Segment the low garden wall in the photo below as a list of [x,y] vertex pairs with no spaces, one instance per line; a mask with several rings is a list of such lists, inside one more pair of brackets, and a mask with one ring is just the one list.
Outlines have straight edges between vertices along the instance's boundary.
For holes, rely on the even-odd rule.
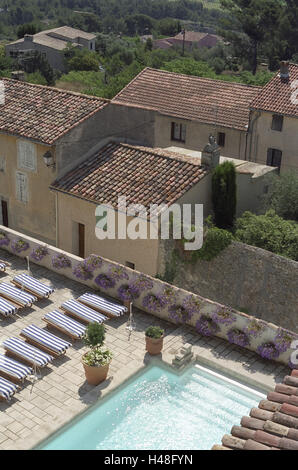
[[268,359],[272,359],[283,364],[298,368],[291,361],[291,356],[296,354],[291,346],[292,342],[298,339],[298,335],[275,325],[255,318],[248,315],[169,284],[96,255],[92,255],[84,260],[78,257],[16,232],[0,225],[0,247],[20,257],[29,257],[30,261],[49,269],[124,302],[132,301],[135,306],[149,313],[166,320],[178,324],[187,324],[192,326],[202,335],[219,337],[253,351]]

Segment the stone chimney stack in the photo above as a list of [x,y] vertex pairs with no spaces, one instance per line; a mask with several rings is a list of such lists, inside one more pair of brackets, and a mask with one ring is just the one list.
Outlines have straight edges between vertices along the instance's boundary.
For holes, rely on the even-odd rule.
[[206,166],[210,168],[211,169],[215,168],[219,163],[220,159],[220,148],[216,142],[215,136],[211,135],[209,137],[209,142],[205,147],[202,153],[201,162],[201,164]]
[[26,34],[24,37],[24,41],[27,42],[33,42],[34,40],[34,36],[32,35]]
[[11,74],[11,78],[19,81],[25,81],[25,75],[24,71],[20,70],[16,71],[12,71]]
[[285,82],[289,81],[290,74],[289,73],[289,62],[287,61],[281,61],[280,66],[280,76],[281,80]]

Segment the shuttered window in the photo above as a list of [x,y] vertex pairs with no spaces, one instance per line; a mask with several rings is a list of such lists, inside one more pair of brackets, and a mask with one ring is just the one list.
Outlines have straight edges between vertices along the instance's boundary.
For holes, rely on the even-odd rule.
[[18,143],[18,167],[19,169],[23,169],[29,171],[36,171],[36,145],[28,141],[23,140],[19,140]]
[[21,202],[26,203],[28,202],[28,179],[26,174],[20,172],[16,172],[16,199]]

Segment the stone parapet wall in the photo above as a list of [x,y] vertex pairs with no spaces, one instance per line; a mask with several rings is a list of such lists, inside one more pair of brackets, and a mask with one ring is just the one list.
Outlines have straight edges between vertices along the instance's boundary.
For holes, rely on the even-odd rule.
[[[122,301],[132,300],[134,305],[138,308],[165,320],[179,324],[185,323],[194,327],[201,334],[211,334],[227,340],[233,343],[236,337],[236,343],[250,350],[258,352],[258,348],[265,343],[271,343],[275,345],[275,352],[274,359],[283,364],[288,364],[294,350],[290,347],[293,340],[298,338],[298,335],[282,329],[275,325],[267,322],[258,322],[251,316],[178,287],[173,286],[162,281],[93,254],[85,260],[54,247],[43,244],[39,241],[16,232],[0,225],[0,247],[20,257],[27,257],[35,263],[99,291],[109,296]],[[60,267],[53,267],[53,259],[61,255]],[[72,266],[62,267],[62,260],[69,262]],[[24,258],[24,271],[26,267],[26,262]],[[40,251],[39,247],[46,247]]]

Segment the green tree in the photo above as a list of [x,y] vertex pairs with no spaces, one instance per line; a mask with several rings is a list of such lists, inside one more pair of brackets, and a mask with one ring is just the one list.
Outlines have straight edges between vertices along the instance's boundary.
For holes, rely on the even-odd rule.
[[236,190],[237,192],[236,181],[236,171],[235,166],[232,162],[226,161],[215,168],[212,175],[212,200],[215,224],[218,228],[229,229],[233,227],[235,217],[237,201]]
[[280,175],[272,175],[267,177],[268,191],[263,197],[265,209],[274,209],[277,214],[285,219],[294,220],[298,222],[298,172],[286,172]]
[[242,217],[237,219],[235,226],[235,237],[238,241],[264,249],[279,255],[287,257],[292,259],[298,262],[298,224],[293,221],[287,221],[277,215],[273,209],[262,215],[257,215],[250,212],[245,212]]
[[[279,22],[283,8],[283,4],[282,0],[220,0],[223,8],[229,12],[231,16],[227,24],[227,30],[221,30],[221,34],[238,47],[242,44],[242,53],[249,58],[252,73],[256,74],[259,53],[261,46],[275,34],[279,26]],[[239,28],[239,32],[235,31],[235,20]]]
[[28,23],[30,24],[25,24],[18,27],[17,32],[18,39],[19,38],[23,38],[26,34],[33,35],[40,31],[40,28],[36,25],[32,23]]

